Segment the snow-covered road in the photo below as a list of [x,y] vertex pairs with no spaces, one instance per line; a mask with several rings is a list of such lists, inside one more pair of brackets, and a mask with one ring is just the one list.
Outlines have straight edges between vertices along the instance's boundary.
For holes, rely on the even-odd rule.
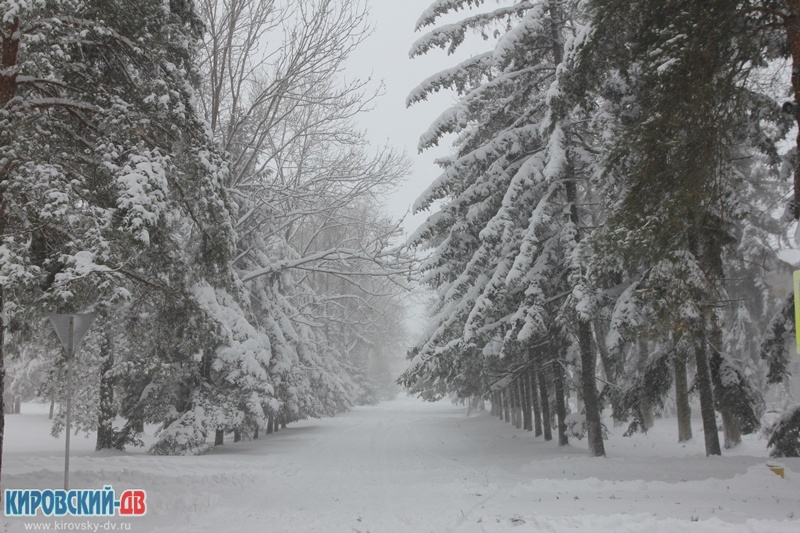
[[[645,436],[610,438],[607,459],[588,458],[582,441],[561,449],[481,413],[467,417],[464,409],[443,401],[433,405],[404,397],[375,407],[361,407],[333,419],[307,421],[255,441],[227,444],[202,457],[155,457],[142,454],[94,453],[89,440],[78,439],[71,469],[72,487],[100,488],[111,483],[118,492],[126,488],[146,489],[148,509],[146,517],[111,520],[111,525],[130,524],[130,531],[295,532],[455,532],[504,531],[674,532],[777,533],[800,532],[800,459],[785,460],[787,479],[781,479],[766,468],[762,441],[749,440],[736,452],[721,458],[705,458],[698,441],[685,446],[674,443],[672,421],[666,420]],[[9,418],[2,488],[60,488],[63,463],[58,441],[47,438],[47,420],[43,415],[27,415]],[[31,520],[4,518],[4,531],[29,531]],[[57,520],[41,517],[35,522],[54,525]]]

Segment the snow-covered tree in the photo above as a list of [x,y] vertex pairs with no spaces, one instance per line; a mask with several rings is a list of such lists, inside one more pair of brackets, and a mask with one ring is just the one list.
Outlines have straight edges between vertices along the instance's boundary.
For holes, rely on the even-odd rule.
[[775,145],[786,133],[786,123],[775,100],[751,89],[750,78],[765,62],[769,43],[736,2],[683,3],[643,2],[626,3],[598,0],[587,3],[592,25],[571,69],[572,88],[598,109],[595,116],[603,128],[602,161],[603,174],[599,184],[608,206],[608,218],[592,240],[593,274],[612,304],[609,343],[618,350],[641,334],[663,345],[646,358],[644,368],[657,370],[659,386],[646,388],[657,397],[665,392],[664,380],[670,379],[664,354],[674,354],[676,373],[683,373],[681,366],[687,352],[694,356],[708,454],[720,454],[714,410],[719,407],[730,442],[735,443],[739,429],[751,431],[757,426],[762,400],[740,365],[725,349],[722,313],[732,298],[725,280],[734,261],[748,262],[754,252],[770,253],[747,226],[759,215],[748,216],[759,200],[752,193],[766,166],[774,172],[781,164]]
[[[414,43],[412,57],[436,47],[454,50],[471,30],[497,38],[494,47],[424,81],[408,98],[412,104],[441,89],[454,89],[460,101],[439,117],[421,138],[420,150],[436,144],[447,134],[456,133],[455,154],[442,162],[443,173],[414,205],[418,211],[440,202],[436,211],[410,240],[416,247],[432,249],[423,264],[423,280],[437,291],[439,298],[433,328],[414,355],[403,381],[413,387],[425,382],[453,384],[454,370],[471,361],[480,368],[479,357],[464,358],[467,353],[498,357],[512,368],[515,353],[530,365],[547,368],[576,362],[580,368],[591,454],[603,455],[591,325],[591,292],[587,285],[583,239],[587,232],[589,210],[584,207],[592,161],[580,123],[560,99],[564,59],[579,32],[576,1],[511,2],[435,28]],[[480,3],[437,1],[420,17],[418,28],[434,25],[443,14]],[[564,388],[559,370],[554,383],[560,391]],[[576,361],[567,361],[567,353],[577,354]],[[551,349],[533,349],[545,342]],[[561,418],[567,410],[558,408]]]
[[[0,74],[0,173],[2,256],[0,271],[5,326],[37,317],[48,311],[73,312],[105,306],[130,306],[132,294],[140,295],[154,307],[121,320],[139,320],[145,328],[172,320],[183,321],[177,329],[152,328],[149,345],[162,347],[136,355],[167,376],[171,395],[159,397],[161,412],[168,410],[163,437],[184,446],[187,433],[176,429],[192,417],[196,422],[203,408],[220,408],[219,390],[212,381],[212,370],[224,376],[232,387],[231,367],[246,365],[249,352],[240,349],[235,357],[223,358],[217,347],[241,341],[228,328],[237,321],[220,311],[240,317],[238,286],[229,267],[234,251],[234,232],[230,217],[231,204],[224,189],[228,165],[218,153],[198,111],[194,85],[198,77],[192,59],[203,27],[191,1],[118,2],[57,0],[1,3],[3,68]],[[191,427],[194,436],[208,429],[204,420]]]

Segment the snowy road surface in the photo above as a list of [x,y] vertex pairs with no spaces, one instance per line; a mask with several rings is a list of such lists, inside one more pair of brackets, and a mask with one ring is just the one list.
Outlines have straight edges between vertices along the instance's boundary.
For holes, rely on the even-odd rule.
[[[674,443],[674,420],[664,420],[646,436],[610,437],[607,459],[587,458],[583,441],[562,449],[482,413],[466,416],[464,409],[445,402],[428,404],[404,397],[375,407],[361,407],[333,419],[306,421],[255,441],[227,444],[202,457],[155,457],[139,453],[93,453],[91,440],[77,438],[71,464],[71,487],[100,488],[111,483],[117,491],[137,487],[148,491],[146,517],[103,519],[3,518],[3,531],[31,531],[33,522],[66,531],[66,522],[99,524],[100,530],[161,531],[262,532],[500,532],[648,532],[797,533],[800,529],[800,459],[784,460],[786,480],[767,470],[764,442],[753,438],[725,457],[707,458],[702,454],[702,434],[696,426],[695,441],[686,446]],[[61,488],[63,463],[58,440],[49,437],[46,415],[8,416],[2,488]]]

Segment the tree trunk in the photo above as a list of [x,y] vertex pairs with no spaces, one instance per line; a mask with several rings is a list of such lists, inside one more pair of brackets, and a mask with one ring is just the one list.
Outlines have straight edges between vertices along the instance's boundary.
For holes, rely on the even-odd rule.
[[724,446],[725,449],[731,449],[741,444],[741,430],[738,422],[735,417],[731,414],[730,410],[726,408],[720,409],[723,424]]
[[113,345],[111,335],[108,331],[108,326],[104,326],[101,331],[102,337],[100,343],[100,356],[102,361],[100,367],[99,407],[98,412],[98,425],[96,441],[96,450],[109,449],[114,448],[114,439],[113,422],[116,417],[116,412],[114,408],[114,384],[113,371],[114,360]]
[[565,446],[569,444],[568,437],[566,431],[567,430],[566,419],[567,414],[563,371],[562,367],[556,360],[553,365],[553,374],[557,416],[558,438],[559,446]]
[[592,328],[594,332],[595,344],[597,347],[602,365],[602,370],[606,380],[610,384],[615,385],[617,384],[615,368],[611,356],[608,352],[605,341],[607,334],[607,330],[601,321],[592,321]]
[[545,442],[552,440],[551,416],[550,412],[548,392],[547,384],[544,378],[543,372],[541,370],[537,373],[538,377],[541,404],[542,418],[542,422]]
[[724,400],[726,393],[730,393],[725,389],[720,372],[723,363],[722,356],[718,352],[716,347],[722,346],[722,333],[719,327],[714,327],[711,334],[713,343],[711,352],[709,356],[709,365],[711,373],[714,393],[716,399],[715,404],[721,416],[723,435],[723,444],[725,449],[730,449],[734,448],[740,444],[742,435],[739,421],[730,407]]
[[498,392],[499,408],[499,417],[501,421],[505,419],[505,395],[503,391],[502,390]]
[[542,420],[542,414],[539,396],[539,388],[537,385],[536,375],[532,369],[528,374],[528,382],[530,386],[532,399],[533,409],[534,435],[537,437],[543,435]]
[[219,445],[223,445],[224,441],[224,430],[217,429],[215,433],[215,440],[214,444],[215,446]]
[[237,430],[234,430],[234,443],[237,443],[241,441],[241,432],[239,429],[235,429]]
[[691,409],[689,400],[686,355],[679,353],[674,360],[676,403],[678,426],[678,438],[679,442],[685,442],[692,439],[691,413]]
[[274,417],[270,417],[269,416],[266,430],[266,434],[272,434],[274,431]]
[[281,419],[281,423],[280,425],[281,429],[286,429],[287,425],[287,422],[285,417],[282,417]]
[[596,457],[605,456],[597,388],[595,376],[596,359],[591,344],[591,327],[589,321],[579,320],[578,328],[581,362],[581,377],[587,429],[587,438],[590,454]]
[[514,387],[513,383],[509,384],[507,389],[509,398],[510,421],[511,425],[516,426],[516,415],[515,394]]
[[711,352],[709,355],[709,366],[711,373],[711,377],[716,400],[715,404],[721,416],[723,426],[724,448],[729,449],[736,447],[741,443],[741,430],[739,422],[724,399],[726,393],[720,372],[723,363],[722,356],[718,351],[723,343],[722,332],[716,321],[710,326],[709,338],[711,342]]
[[48,419],[52,421],[54,414],[55,398],[51,397],[49,409],[49,412]]
[[[641,417],[643,433],[645,433],[653,426],[654,422],[653,408],[648,399],[640,397],[638,402],[639,404],[639,412]],[[647,341],[640,337],[638,340],[638,346],[639,368],[644,368],[647,364],[649,357],[649,347]]]
[[[580,352],[582,392],[585,412],[587,431],[587,439],[590,453],[594,456],[605,456],[597,388],[595,376],[596,370],[596,357],[592,347],[592,333],[590,321],[579,317],[578,322],[578,339]],[[577,202],[578,202],[577,187],[575,179],[567,179],[564,184],[569,210],[569,219],[574,225],[577,232],[575,238],[576,242],[580,242],[582,238]]]
[[21,397],[20,395],[16,395],[14,396],[13,407],[13,414],[17,415],[21,414]]
[[522,404],[519,386],[519,382],[515,381],[510,386],[512,394],[512,399],[514,406],[513,416],[514,420],[514,425],[516,429],[521,429],[523,421],[522,420]]
[[700,398],[704,435],[706,455],[721,455],[718,431],[715,414],[713,393],[705,339],[701,336],[701,343],[695,351],[695,355],[697,371],[697,382]]
[[515,396],[514,394],[513,385],[509,385],[507,389],[508,404],[509,418],[509,424],[515,427],[516,423],[516,417]]
[[259,438],[259,428],[257,425],[254,430],[253,436],[253,440],[258,440]]
[[523,406],[523,426],[526,431],[533,431],[532,409],[531,405],[532,405],[530,386],[528,378],[528,373],[524,372],[519,379],[521,389]]
[[503,391],[503,401],[504,421],[509,424],[510,421],[510,402],[508,388],[506,387]]

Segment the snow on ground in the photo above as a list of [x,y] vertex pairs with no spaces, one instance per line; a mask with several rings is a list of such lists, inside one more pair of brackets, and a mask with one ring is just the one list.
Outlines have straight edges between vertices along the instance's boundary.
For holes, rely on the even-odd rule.
[[[155,457],[140,452],[93,452],[93,438],[72,438],[70,488],[100,488],[111,483],[119,494],[126,487],[147,490],[147,516],[107,519],[2,518],[4,532],[31,531],[33,522],[61,530],[93,523],[103,530],[207,532],[500,532],[695,533],[797,533],[800,529],[800,459],[785,459],[786,479],[781,479],[765,466],[769,461],[763,441],[753,437],[722,457],[705,458],[700,425],[694,426],[695,440],[685,445],[676,443],[675,420],[663,420],[646,436],[622,437],[617,430],[606,443],[608,458],[588,458],[584,440],[563,449],[481,412],[467,417],[464,409],[445,402],[431,404],[405,397],[373,407],[362,407],[332,419],[307,421],[258,440],[225,444],[204,457]],[[49,437],[49,422],[40,406],[25,406],[22,415],[7,416],[2,488],[61,488],[63,483],[63,441]]]

